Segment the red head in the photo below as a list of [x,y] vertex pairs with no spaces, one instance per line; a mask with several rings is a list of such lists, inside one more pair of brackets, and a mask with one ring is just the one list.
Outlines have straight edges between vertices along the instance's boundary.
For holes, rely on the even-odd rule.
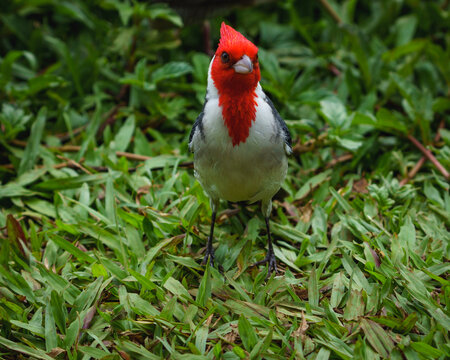
[[260,79],[260,72],[257,53],[258,53],[258,48],[241,34],[223,22],[220,30],[221,36],[218,48],[217,48],[211,69],[211,76],[215,86],[219,94],[219,104],[222,108],[222,114],[230,136],[234,146],[246,141],[251,126],[256,116],[256,99],[255,89]]
[[222,23],[220,32],[221,36],[218,48],[217,48],[211,70],[211,75],[215,85],[220,93],[230,91],[236,92],[247,91],[253,91],[260,79],[260,73],[257,53],[258,49],[253,43],[246,39],[243,35],[224,23]]

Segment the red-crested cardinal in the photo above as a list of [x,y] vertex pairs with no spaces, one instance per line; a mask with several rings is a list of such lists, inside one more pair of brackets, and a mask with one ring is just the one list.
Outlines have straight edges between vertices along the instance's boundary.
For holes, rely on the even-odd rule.
[[269,222],[272,206],[272,198],[278,191],[286,176],[288,165],[287,157],[291,152],[291,138],[288,128],[271,101],[263,91],[260,84],[260,71],[258,59],[258,48],[241,34],[223,22],[220,31],[221,39],[209,66],[207,91],[203,109],[194,124],[189,137],[189,148],[194,154],[195,175],[209,197],[212,210],[212,222],[205,255],[203,262],[214,264],[213,236],[216,213],[220,199],[236,202],[244,201],[250,203],[261,201],[261,207],[265,220],[268,236],[268,251],[265,259],[254,265],[268,263],[268,276],[277,269],[271,237]]

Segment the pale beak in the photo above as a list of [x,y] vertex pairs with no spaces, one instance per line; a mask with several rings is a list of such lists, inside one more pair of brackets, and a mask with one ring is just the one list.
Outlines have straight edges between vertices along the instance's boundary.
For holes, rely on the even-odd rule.
[[248,74],[252,72],[253,70],[253,65],[251,60],[247,55],[243,55],[241,59],[233,65],[235,72],[242,74]]

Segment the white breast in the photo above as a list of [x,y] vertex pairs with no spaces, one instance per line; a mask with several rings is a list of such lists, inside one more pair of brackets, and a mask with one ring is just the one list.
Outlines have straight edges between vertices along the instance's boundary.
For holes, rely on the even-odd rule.
[[287,159],[284,146],[284,140],[270,107],[264,100],[265,96],[259,84],[256,89],[257,97],[256,117],[250,129],[249,135],[245,142],[235,146],[233,145],[222,116],[222,112],[218,98],[217,91],[211,81],[208,87],[208,96],[204,111],[202,132],[196,130],[192,139],[192,147],[194,151],[194,164],[197,178],[213,201],[220,199],[231,201],[248,201],[253,202],[261,200],[268,202],[279,189],[286,175],[287,169]]

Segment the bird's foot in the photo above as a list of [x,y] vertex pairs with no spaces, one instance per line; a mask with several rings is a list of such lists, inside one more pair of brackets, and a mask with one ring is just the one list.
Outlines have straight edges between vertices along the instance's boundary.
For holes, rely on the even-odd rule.
[[268,273],[266,279],[268,279],[274,271],[275,275],[277,273],[277,269],[276,260],[274,253],[269,251],[264,259],[257,262],[252,265],[253,267],[261,265],[267,263],[268,265]]
[[212,247],[208,247],[207,246],[205,255],[202,262],[203,266],[204,265],[208,264],[208,261],[211,267],[214,267],[214,261],[215,257],[214,254],[214,250]]

